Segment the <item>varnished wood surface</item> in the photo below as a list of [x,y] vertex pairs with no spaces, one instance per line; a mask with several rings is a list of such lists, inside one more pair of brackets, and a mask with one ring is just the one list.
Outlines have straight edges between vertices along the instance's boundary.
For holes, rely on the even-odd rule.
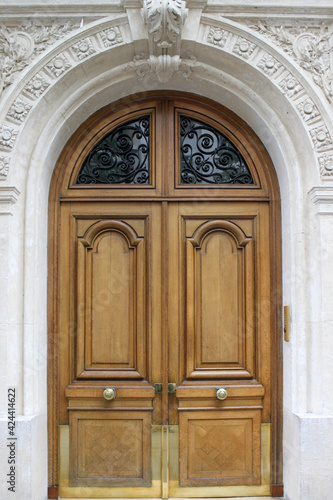
[[273,497],[277,497],[282,498],[284,494],[284,486],[281,484],[272,484],[271,487],[271,496]]
[[[123,102],[103,109],[82,126],[66,146],[55,170],[50,194],[49,299],[49,484],[57,484],[57,424],[68,424],[68,411],[74,423],[78,415],[98,414],[106,422],[112,409],[126,418],[137,411],[152,412],[151,424],[178,424],[180,417],[184,423],[198,415],[203,422],[212,411],[221,435],[225,415],[256,415],[254,435],[240,446],[248,457],[239,470],[245,470],[250,459],[255,471],[253,481],[238,484],[258,484],[258,462],[260,467],[260,447],[257,443],[259,422],[272,422],[272,483],[279,484],[282,480],[282,422],[281,413],[282,403],[280,315],[281,300],[280,225],[279,198],[276,177],[267,154],[252,131],[231,112],[208,101],[179,94],[152,93],[151,98],[138,98],[134,105]],[[148,112],[152,116],[151,186],[74,186],[74,180],[86,154],[109,130],[131,118]],[[179,161],[177,147],[178,115],[186,113],[219,129],[241,150],[255,180],[255,186],[180,186]],[[181,456],[195,467],[188,454],[192,448],[181,425]],[[86,452],[71,440],[71,458],[73,471]],[[101,395],[105,386],[115,386],[118,398],[106,404]],[[212,484],[234,484],[224,477],[222,468],[211,472]],[[221,402],[215,399],[215,387],[224,385],[228,388],[229,400]],[[167,381],[178,384],[177,395],[167,395]],[[153,382],[163,382],[163,394],[154,396]],[[186,479],[183,471],[183,481],[205,482],[200,476]],[[248,435],[249,424],[240,424],[241,433]]]

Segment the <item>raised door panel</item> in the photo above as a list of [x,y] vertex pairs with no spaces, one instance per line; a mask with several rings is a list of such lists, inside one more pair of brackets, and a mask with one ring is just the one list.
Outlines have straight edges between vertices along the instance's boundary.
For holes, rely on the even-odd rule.
[[102,235],[91,253],[91,277],[87,300],[88,298],[91,305],[91,350],[89,362],[92,368],[96,367],[122,368],[133,369],[136,363],[134,358],[135,346],[134,340],[136,335],[134,317],[136,297],[134,276],[135,264],[134,248],[130,248],[126,239],[120,234],[112,230]]
[[146,378],[147,355],[146,351],[147,341],[146,260],[146,249],[145,232],[139,237],[130,220],[119,220],[110,218],[91,223],[82,236],[77,236],[77,379],[106,376],[110,378]]
[[181,412],[180,419],[180,486],[202,486],[253,485],[260,485],[260,410],[241,410],[217,410]]
[[240,226],[226,219],[216,218],[204,222],[198,221],[193,233],[193,220],[189,220],[189,230],[186,232],[187,220],[185,220],[186,260],[186,378],[219,378],[227,376],[249,378],[254,376],[253,354],[254,350],[253,324],[254,310],[254,294],[253,285],[254,281],[253,238],[247,236]]
[[147,411],[88,411],[70,411],[70,481],[69,486],[149,486],[150,480],[150,460],[151,412]]

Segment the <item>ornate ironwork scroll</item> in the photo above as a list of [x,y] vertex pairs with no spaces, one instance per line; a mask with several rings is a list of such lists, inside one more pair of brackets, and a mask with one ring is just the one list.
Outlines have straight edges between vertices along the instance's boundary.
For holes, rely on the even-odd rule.
[[150,116],[144,116],[134,120],[130,121],[118,127],[100,141],[89,154],[82,167],[76,180],[76,184],[149,184],[149,140]]
[[254,184],[252,176],[241,154],[231,142],[219,132],[212,127],[201,122],[185,116],[180,116],[180,123],[181,147],[181,184]]

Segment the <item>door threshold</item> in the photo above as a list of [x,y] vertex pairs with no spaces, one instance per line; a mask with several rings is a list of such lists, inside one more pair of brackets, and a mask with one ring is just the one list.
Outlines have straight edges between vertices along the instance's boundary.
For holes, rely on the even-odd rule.
[[[262,496],[258,497],[218,497],[192,498],[183,498],[180,500],[217,500],[220,498],[224,500],[228,500],[228,498],[231,500],[270,500],[273,498],[270,496]],[[126,498],[105,498],[102,500],[136,500],[132,498],[130,498],[126,499]],[[99,500],[95,498],[97,497],[93,498],[77,498],[74,500]],[[73,500],[73,498],[66,497],[62,497],[58,499],[61,500]],[[157,497],[159,498],[154,498],[148,500],[166,500],[161,498],[163,497]],[[275,497],[275,500],[284,500],[283,497]]]

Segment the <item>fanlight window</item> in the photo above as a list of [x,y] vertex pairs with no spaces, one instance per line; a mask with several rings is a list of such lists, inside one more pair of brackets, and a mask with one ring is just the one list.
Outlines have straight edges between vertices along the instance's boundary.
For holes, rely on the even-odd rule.
[[102,139],[91,151],[85,161],[81,169],[77,178],[76,184],[150,184],[149,141],[150,120],[150,116],[144,116],[134,120],[130,121],[118,127]]
[[253,178],[247,165],[241,154],[229,140],[214,128],[199,121],[186,116],[180,116],[180,123],[181,165],[181,184],[254,184]]
[[[76,184],[145,185],[151,185],[150,158],[150,116],[146,115],[127,122],[116,128],[102,139],[90,152],[84,162],[77,177]],[[211,126],[187,116],[180,116],[180,142],[181,184],[254,184],[253,178],[247,165],[242,155],[229,139]]]

